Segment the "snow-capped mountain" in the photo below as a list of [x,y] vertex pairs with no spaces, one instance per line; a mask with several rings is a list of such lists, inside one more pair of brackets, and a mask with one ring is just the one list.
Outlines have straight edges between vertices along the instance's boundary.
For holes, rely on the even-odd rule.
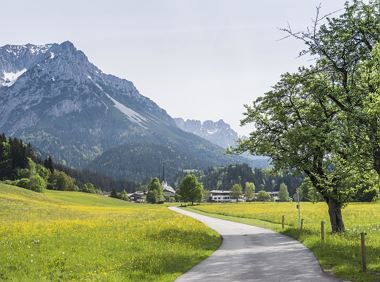
[[210,120],[207,120],[203,122],[198,120],[193,120],[189,119],[185,120],[181,118],[175,118],[176,125],[181,129],[199,136],[223,148],[228,148],[228,147],[236,145],[236,142],[239,137],[237,132],[232,129],[230,125],[226,123],[221,119],[215,122]]
[[151,170],[141,174],[143,166],[148,162],[159,170],[162,162],[167,160],[169,154],[173,173],[180,168],[205,168],[209,166],[245,161],[235,156],[226,156],[222,149],[199,137],[179,129],[173,119],[153,101],[139,93],[132,82],[104,73],[89,61],[85,54],[79,50],[69,41],[60,44],[34,45],[6,45],[0,48],[0,131],[12,136],[20,137],[64,163],[74,167],[88,167],[122,178],[129,176],[131,180],[138,180],[158,174]]

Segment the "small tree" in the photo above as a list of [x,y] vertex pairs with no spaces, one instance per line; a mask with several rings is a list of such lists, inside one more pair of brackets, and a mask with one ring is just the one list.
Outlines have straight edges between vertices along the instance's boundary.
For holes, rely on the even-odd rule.
[[164,200],[163,192],[163,188],[158,178],[154,178],[149,184],[147,188],[148,188],[147,198],[147,202],[150,203],[154,204],[157,203],[163,203],[165,199]]
[[271,201],[271,196],[265,191],[262,190],[258,192],[257,199],[258,201],[265,202]]
[[245,185],[245,194],[248,201],[252,201],[254,197],[255,187],[254,183],[252,182],[246,182]]
[[285,202],[289,201],[289,194],[288,189],[286,184],[282,183],[280,184],[279,193],[279,199],[281,202]]
[[119,197],[121,200],[128,201],[130,200],[128,196],[128,195],[127,191],[123,190],[119,195]]
[[179,195],[180,201],[185,202],[191,202],[193,206],[194,202],[199,202],[202,200],[203,188],[203,184],[199,183],[195,175],[191,174],[185,176],[181,182],[178,188],[177,194]]
[[110,197],[114,198],[118,198],[117,191],[114,189],[113,188],[110,194]]
[[239,201],[240,196],[241,198],[242,192],[242,186],[239,184],[235,184],[232,186],[231,193],[231,197],[237,201]]
[[82,188],[82,190],[81,188],[82,192],[89,193],[95,193],[93,194],[97,193],[97,188],[91,183],[85,183]]
[[203,189],[202,196],[202,200],[203,202],[207,202],[209,198],[210,194],[210,192],[208,190],[204,189]]
[[49,180],[49,187],[51,187],[51,189],[65,191],[76,191],[79,189],[78,188],[75,184],[74,179],[69,176],[65,173],[61,171],[56,171],[50,175]]
[[36,192],[43,192],[46,188],[46,183],[44,179],[39,175],[37,174],[35,174],[30,177],[29,187],[28,188]]

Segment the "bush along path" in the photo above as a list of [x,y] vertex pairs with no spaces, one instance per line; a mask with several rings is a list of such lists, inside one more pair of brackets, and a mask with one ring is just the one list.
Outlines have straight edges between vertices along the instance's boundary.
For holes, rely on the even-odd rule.
[[197,281],[299,281],[313,281],[317,282],[332,281],[340,281],[339,280],[323,272],[313,253],[299,242],[284,235],[265,229],[253,226],[210,217],[195,213],[175,207],[169,207],[172,210],[199,220],[219,233],[223,238],[222,244],[218,250],[214,252],[211,256],[177,279],[178,282]]

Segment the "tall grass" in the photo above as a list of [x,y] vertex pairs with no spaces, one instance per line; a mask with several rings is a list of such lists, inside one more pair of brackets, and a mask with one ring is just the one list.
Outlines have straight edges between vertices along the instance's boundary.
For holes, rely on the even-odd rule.
[[[380,281],[380,203],[350,203],[343,211],[344,220],[347,230],[343,235],[331,235],[331,230],[327,210],[327,205],[323,203],[311,204],[313,203],[301,203],[301,216],[304,220],[303,232],[300,234],[298,228],[298,215],[295,203],[237,203],[229,204],[207,204],[194,207],[193,210],[209,213],[226,219],[259,226],[271,229],[288,235],[298,239],[313,251],[323,267],[327,271],[331,271],[338,276],[354,281]],[[361,260],[360,237],[360,232],[366,232],[368,270],[365,274],[361,270]],[[326,222],[326,238],[323,244],[320,239],[320,223],[322,220]],[[281,216],[285,214],[285,231],[281,227]]]
[[122,201],[101,196],[74,192],[49,192],[41,194],[7,185],[0,184],[0,280],[19,281],[69,281],[172,281],[194,265],[211,254],[220,244],[220,236],[202,224],[192,219],[172,212],[163,206],[129,204]]

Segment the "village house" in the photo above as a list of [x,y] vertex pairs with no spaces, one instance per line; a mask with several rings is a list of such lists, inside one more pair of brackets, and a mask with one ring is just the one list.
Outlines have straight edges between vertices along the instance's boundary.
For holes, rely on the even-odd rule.
[[135,191],[135,192],[128,194],[128,196],[131,202],[132,201],[138,203],[142,203],[146,202],[146,200],[147,192],[141,191]]

